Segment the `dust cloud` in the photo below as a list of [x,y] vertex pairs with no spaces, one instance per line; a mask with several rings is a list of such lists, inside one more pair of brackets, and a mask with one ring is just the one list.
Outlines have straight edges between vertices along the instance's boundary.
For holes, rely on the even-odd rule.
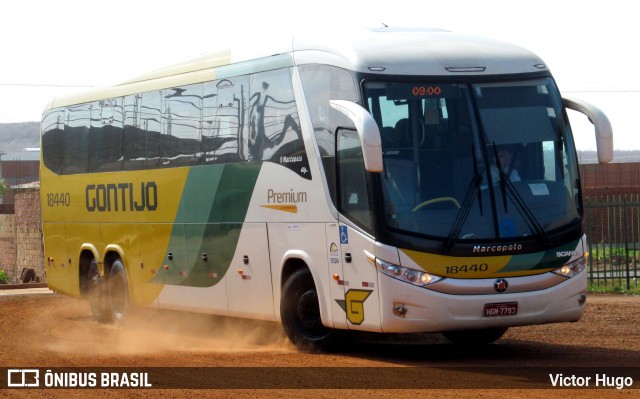
[[57,317],[45,317],[33,322],[41,325],[31,325],[34,329],[49,331],[49,338],[45,348],[51,351],[68,355],[92,353],[98,356],[127,355],[166,354],[183,352],[220,353],[261,352],[296,352],[295,347],[289,341],[278,323],[223,317],[211,315],[153,309],[144,309],[136,308],[121,325],[99,323],[91,316],[88,302],[77,300],[68,304],[67,309],[57,309]]

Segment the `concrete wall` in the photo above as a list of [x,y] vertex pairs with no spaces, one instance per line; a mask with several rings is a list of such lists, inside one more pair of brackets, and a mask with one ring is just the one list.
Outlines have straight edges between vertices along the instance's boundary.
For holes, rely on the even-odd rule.
[[15,203],[16,256],[16,270],[18,277],[24,268],[33,268],[37,277],[44,282],[44,265],[43,244],[39,185],[31,185],[25,188],[20,188],[14,189]]
[[14,207],[14,213],[6,213],[0,214],[0,269],[4,269],[9,277],[10,282],[14,283],[18,281],[24,268],[33,268],[37,278],[41,281],[47,281],[44,272],[44,262],[39,187],[37,183],[14,188],[13,192],[15,200]]
[[[9,186],[16,186],[25,184],[39,180],[39,166],[40,162],[37,160],[11,160],[11,158],[6,158],[12,154],[3,156],[1,169],[2,177]],[[3,202],[6,203],[14,203],[15,201],[14,194],[16,193],[12,190],[6,190],[4,195]]]
[[0,270],[4,270],[7,274],[11,283],[15,280],[16,251],[15,234],[15,216],[14,212],[9,214],[0,214]]

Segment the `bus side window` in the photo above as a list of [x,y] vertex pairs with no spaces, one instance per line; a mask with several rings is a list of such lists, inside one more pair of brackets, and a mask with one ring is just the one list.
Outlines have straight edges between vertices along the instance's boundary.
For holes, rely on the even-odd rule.
[[360,141],[357,131],[349,129],[339,128],[337,132],[337,166],[339,210],[352,221],[370,233],[373,229],[368,179],[366,174]]
[[146,160],[146,135],[143,128],[141,115],[142,95],[129,95],[124,98],[123,112],[124,116],[123,141],[123,168],[126,170],[137,170],[145,168]]
[[122,158],[123,152],[122,143],[123,125],[122,98],[114,98],[99,101],[92,103],[91,114],[91,125],[89,133],[89,172],[115,171],[122,169]]
[[141,128],[144,130],[146,138],[146,169],[151,169],[164,166],[167,162],[162,156],[162,100],[163,90],[142,93],[142,101],[140,109],[140,118]]
[[303,85],[308,109],[311,117],[315,136],[319,149],[330,195],[332,201],[337,209],[338,203],[336,191],[335,148],[336,126],[349,126],[353,124],[342,114],[334,110],[329,103],[330,99],[358,101],[359,97],[356,90],[356,86],[353,76],[347,71],[337,67],[325,65],[308,64],[299,66],[300,77]]
[[203,92],[203,84],[194,84],[189,86],[175,87],[164,90],[163,115],[162,156],[169,166],[195,165],[199,163],[201,147],[200,126],[202,116]]
[[88,169],[89,132],[91,107],[90,103],[68,106],[66,112],[66,123],[64,137],[62,174],[86,173]]
[[237,162],[246,159],[244,150],[247,133],[245,119],[245,105],[247,100],[248,80],[247,76],[241,76],[204,83],[203,98],[202,139],[202,164]]
[[52,171],[56,173],[61,173],[62,169],[63,155],[63,142],[65,123],[65,113],[64,109],[59,109],[48,112],[44,115],[42,121],[42,155],[45,166]]
[[271,71],[261,72],[251,75],[250,86],[249,121],[249,139],[248,144],[249,156],[254,160],[276,161],[282,156],[292,156],[301,155],[306,157],[291,81],[291,77],[288,67]]

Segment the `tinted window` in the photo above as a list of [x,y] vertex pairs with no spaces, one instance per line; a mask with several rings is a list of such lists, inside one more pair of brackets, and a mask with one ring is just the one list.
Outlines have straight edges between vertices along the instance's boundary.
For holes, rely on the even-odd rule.
[[365,82],[365,93],[370,110],[380,127],[384,160],[384,172],[378,175],[381,183],[386,225],[391,229],[444,239],[443,251],[448,250],[457,240],[516,239],[538,236],[545,240],[546,233],[580,221],[578,190],[579,184],[568,125],[558,117],[563,113],[561,98],[551,79],[475,84],[431,82],[371,81]]
[[44,157],[46,165],[56,172],[66,174],[123,170],[135,170],[209,163],[226,163],[242,161],[272,161],[285,166],[306,178],[311,179],[288,68],[254,74],[227,78],[209,82],[157,90],[67,107],[65,111],[52,111],[43,116],[43,129]]
[[303,65],[299,69],[308,107],[312,120],[315,135],[319,148],[331,197],[335,204],[335,189],[336,185],[335,168],[335,134],[338,126],[353,126],[349,120],[330,106],[330,100],[340,100],[359,101],[353,76],[348,71],[336,67],[321,65]]
[[295,100],[291,82],[291,78],[289,68],[251,74],[249,108],[249,119],[248,156],[249,160],[263,160],[278,163],[290,169],[303,177],[310,179],[309,165],[303,142]]
[[339,210],[351,220],[368,231],[372,231],[372,224],[370,200],[367,177],[362,153],[362,149],[357,131],[348,129],[338,129],[338,146],[337,150],[338,160],[337,164],[339,188]]
[[65,110],[53,110],[43,115],[41,127],[42,133],[42,153],[45,166],[53,172],[60,173],[62,168],[63,156],[64,128]]
[[68,107],[66,112],[67,122],[64,135],[63,154],[63,174],[84,173],[88,171],[88,162],[89,132],[91,109],[91,104],[81,104]]
[[148,92],[142,94],[140,110],[140,124],[145,133],[146,139],[146,146],[145,153],[147,161],[146,168],[156,168],[168,165],[168,161],[162,157],[162,115],[161,111],[162,107],[162,91],[154,91]]
[[143,127],[141,113],[142,95],[130,95],[125,97],[123,101],[124,119],[123,146],[123,164],[125,170],[131,170],[142,169],[146,167],[146,133]]
[[167,164],[173,166],[198,164],[200,160],[201,145],[200,136],[200,124],[202,119],[203,103],[203,84],[196,84],[182,87],[177,87],[164,90],[163,116],[162,156]]
[[122,167],[122,157],[123,153],[122,142],[123,119],[122,102],[122,98],[114,98],[100,101],[92,104],[91,113],[91,124],[89,136],[89,171],[94,172],[120,170]]
[[243,76],[204,83],[203,119],[202,126],[202,147],[204,163],[218,163],[235,162],[246,159],[243,142],[246,142],[246,125],[244,121],[249,81],[249,77]]

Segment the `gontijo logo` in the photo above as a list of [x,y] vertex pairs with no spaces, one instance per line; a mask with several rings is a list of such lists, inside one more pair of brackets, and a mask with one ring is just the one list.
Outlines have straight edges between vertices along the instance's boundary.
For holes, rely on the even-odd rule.
[[365,318],[364,310],[364,303],[373,291],[369,290],[351,289],[345,293],[345,299],[341,300],[335,299],[336,303],[346,312],[347,318],[353,325],[361,325]]
[[158,204],[158,189],[155,181],[149,182],[141,182],[139,187],[131,183],[91,184],[86,186],[85,195],[86,209],[90,212],[107,212],[152,211],[156,211]]

